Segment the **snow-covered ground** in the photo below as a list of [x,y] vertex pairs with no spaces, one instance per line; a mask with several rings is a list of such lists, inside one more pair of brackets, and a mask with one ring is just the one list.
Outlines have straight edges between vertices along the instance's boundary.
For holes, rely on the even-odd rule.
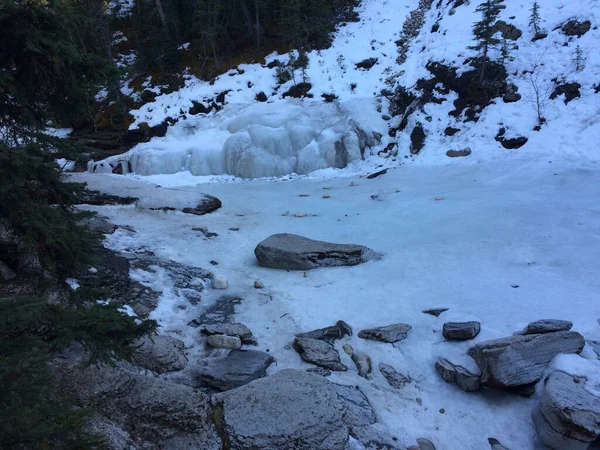
[[[201,217],[174,212],[158,212],[131,206],[94,208],[117,224],[133,226],[135,233],[121,228],[107,238],[107,245],[115,250],[147,249],[164,258],[208,269],[229,279],[228,291],[208,290],[203,302],[184,311],[177,307],[180,301],[161,277],[149,276],[145,282],[164,291],[154,315],[166,332],[174,333],[199,351],[197,329],[186,325],[222,294],[243,297],[235,318],[250,327],[259,341],[259,349],[267,350],[277,359],[270,372],[292,367],[309,367],[290,346],[295,333],[330,325],[341,319],[355,328],[354,336],[335,343],[349,372],[332,374],[331,380],[362,387],[382,423],[407,446],[418,437],[431,438],[438,450],[487,449],[487,437],[495,437],[512,450],[539,449],[530,415],[536,399],[486,391],[468,394],[444,382],[434,370],[434,361],[443,356],[474,370],[474,362],[464,353],[473,343],[447,343],[440,334],[443,322],[455,320],[478,320],[483,329],[474,342],[511,335],[531,321],[544,318],[573,320],[574,329],[592,341],[600,339],[599,221],[600,211],[598,204],[600,165],[591,162],[579,165],[521,160],[519,164],[419,167],[402,165],[375,179],[354,176],[321,180],[305,178],[163,187],[127,175],[72,174],[73,179],[87,181],[93,189],[148,199],[184,196],[203,191],[223,200],[222,209]],[[383,253],[384,259],[353,267],[316,269],[308,272],[290,272],[258,267],[252,250],[263,239],[277,232],[297,233],[314,239],[363,244]],[[361,340],[355,334],[359,329],[397,322],[409,323],[414,327],[406,340],[394,345]],[[375,367],[372,380],[362,380],[341,347],[345,342],[370,355]],[[415,380],[401,391],[392,390],[376,368],[383,361]],[[450,310],[437,318],[422,313],[423,308],[446,307]],[[205,240],[193,227],[205,227],[219,236]],[[254,289],[254,280],[260,280],[266,288]],[[600,361],[590,363],[600,375]]]

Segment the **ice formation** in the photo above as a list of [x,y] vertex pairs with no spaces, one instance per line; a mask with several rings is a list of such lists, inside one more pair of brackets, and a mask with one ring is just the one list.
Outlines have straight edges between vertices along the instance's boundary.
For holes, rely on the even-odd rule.
[[329,167],[342,168],[351,162],[361,159],[366,148],[376,145],[376,133],[360,128],[341,104],[293,100],[272,103],[257,103],[246,106],[226,105],[223,110],[215,114],[199,117],[190,117],[169,128],[166,138],[156,138],[147,143],[141,144],[124,154],[111,157],[103,161],[89,163],[88,170],[94,172],[110,172],[119,164],[125,172],[130,170],[141,175],[170,174],[188,170],[192,175],[218,175],[227,174],[245,178],[253,178],[279,176],[293,173],[302,174]]

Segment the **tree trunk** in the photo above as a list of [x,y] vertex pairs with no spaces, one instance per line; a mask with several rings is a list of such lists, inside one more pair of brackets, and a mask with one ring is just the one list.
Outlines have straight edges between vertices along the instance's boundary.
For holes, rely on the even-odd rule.
[[162,5],[161,0],[155,0],[155,3],[160,19],[164,29],[167,31],[167,23],[165,13]]

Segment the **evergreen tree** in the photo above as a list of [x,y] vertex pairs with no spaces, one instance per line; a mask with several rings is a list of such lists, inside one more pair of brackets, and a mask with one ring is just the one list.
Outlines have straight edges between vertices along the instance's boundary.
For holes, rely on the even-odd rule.
[[585,59],[583,55],[583,52],[579,45],[577,45],[573,59],[575,66],[576,71],[578,72],[582,71],[584,67]]
[[475,50],[479,53],[479,85],[483,84],[485,77],[485,71],[488,58],[489,50],[502,42],[495,35],[498,31],[495,26],[500,12],[503,6],[503,0],[486,0],[475,9],[482,14],[481,20],[475,23],[473,27],[473,32],[475,36],[477,43],[469,48]]
[[532,4],[531,11],[529,25],[533,27],[534,33],[537,36],[541,34],[541,32],[540,23],[541,19],[539,11],[539,5],[537,1],[534,1],[533,6]]

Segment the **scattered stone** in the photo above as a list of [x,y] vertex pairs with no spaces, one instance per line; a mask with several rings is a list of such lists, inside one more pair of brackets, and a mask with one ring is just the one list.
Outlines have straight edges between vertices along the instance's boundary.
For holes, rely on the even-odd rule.
[[322,197],[324,199],[329,199],[331,196],[328,194],[323,194]]
[[421,123],[417,123],[413,129],[410,136],[411,143],[410,146],[410,151],[411,155],[416,155],[421,151],[425,144],[426,135]]
[[222,348],[234,350],[240,349],[242,345],[240,338],[236,336],[231,336],[223,334],[215,334],[213,335],[209,335],[206,339],[206,344],[213,348]]
[[386,326],[367,329],[360,331],[358,335],[361,338],[370,340],[374,340],[382,342],[392,343],[404,340],[407,336],[412,327],[407,324],[399,323]]
[[469,146],[467,148],[460,150],[448,150],[446,153],[447,156],[452,158],[459,157],[465,157],[471,155],[472,152]]
[[215,266],[219,264],[217,261],[213,260],[212,261],[211,259],[210,264]]
[[330,343],[337,339],[340,339],[347,335],[350,336],[352,335],[352,328],[345,322],[339,319],[335,325],[319,329],[314,330],[309,332],[301,333],[297,334],[296,337],[306,337],[326,341]]
[[561,332],[529,335],[519,335],[500,339],[485,341],[469,349],[468,353],[476,362],[482,373],[481,383],[491,388],[511,390],[524,395],[531,395],[535,390],[535,384],[542,378],[545,368],[556,355],[562,353],[580,353],[585,345],[584,339],[579,333],[570,331],[559,331]]
[[261,282],[257,280],[255,280],[254,283],[254,288],[257,289],[262,289],[264,288],[264,284]]
[[513,103],[519,101],[522,97],[519,93],[515,92],[507,92],[503,97],[503,101],[506,103]]
[[235,232],[237,232],[241,229],[238,227],[231,227],[233,228],[229,228],[229,230]]
[[488,441],[491,447],[491,450],[509,450],[509,449],[501,444],[497,439],[493,438],[489,438]]
[[389,435],[389,432],[383,425],[376,423],[372,425],[363,427],[354,427],[350,430],[352,437],[362,444],[365,450],[406,450],[406,448],[399,443],[397,438]]
[[243,344],[255,345],[256,341],[251,331],[244,325],[240,323],[220,323],[216,324],[209,324],[201,325],[201,333],[208,335],[222,335],[235,336],[239,338]]
[[347,391],[354,388],[342,387],[328,381],[324,378],[301,370],[286,369],[264,379],[257,380],[236,390],[216,396],[215,422],[219,424],[220,434],[226,438],[229,448],[233,450],[268,449],[319,450],[336,450],[348,448],[349,428],[359,428],[361,424],[374,421],[374,414],[366,399],[357,404],[358,396]]
[[371,358],[366,353],[362,352],[352,352],[351,357],[352,360],[357,367],[359,376],[368,379],[368,375],[372,372],[372,365]]
[[423,438],[418,438],[417,441],[418,446],[419,450],[435,450],[435,447],[432,442],[427,439]]
[[304,198],[309,197],[309,194],[299,194],[299,197],[303,197]]
[[211,286],[213,289],[220,290],[226,290],[228,287],[228,278],[222,275],[214,275],[211,281]]
[[298,235],[283,233],[273,235],[261,242],[255,249],[256,258],[261,266],[279,269],[296,270],[306,270],[318,267],[351,266],[363,263],[373,259],[378,259],[382,256],[365,246],[350,244],[337,244],[313,240]]
[[233,389],[244,385],[264,376],[268,367],[274,360],[272,356],[265,352],[253,350],[234,350],[225,358],[216,361],[210,365],[201,368],[198,374],[199,381],[204,385],[222,391]]
[[183,213],[198,215],[204,215],[212,212],[222,207],[222,202],[217,198],[208,194],[204,194],[204,198],[193,208],[186,207],[182,209]]
[[460,341],[469,340],[475,338],[480,332],[481,327],[479,322],[471,321],[473,322],[448,322],[443,325],[443,336],[448,340],[456,340]]
[[380,373],[385,377],[388,383],[392,388],[397,389],[402,389],[406,384],[411,382],[411,378],[402,374],[397,372],[392,366],[383,363],[379,363],[379,369]]
[[422,311],[423,313],[437,317],[438,317],[444,312],[448,311],[448,308],[434,308],[432,309],[427,309]]
[[216,237],[219,235],[217,233],[211,232],[209,231],[207,227],[195,227],[191,230],[194,231],[202,233],[205,237],[210,239],[211,238]]
[[348,371],[347,367],[343,364],[341,362],[339,354],[332,345],[321,340],[304,337],[296,337],[293,344],[294,349],[298,352],[303,360],[325,368],[336,371]]
[[460,129],[448,126],[444,131],[444,134],[447,136],[452,136],[459,132],[460,130]]
[[533,413],[533,418],[539,438],[549,448],[557,450],[587,450],[590,444],[600,437],[600,396],[590,387],[586,389],[586,380],[572,376],[560,371],[555,371],[548,377],[538,406]]
[[298,218],[302,218],[307,216],[307,214],[302,212],[298,212],[300,213],[296,213],[295,212],[294,217]]
[[370,174],[365,177],[368,179],[373,179],[385,174],[386,174],[388,169],[384,169]]
[[527,325],[523,331],[519,334],[523,335],[538,334],[555,332],[560,331],[568,331],[572,328],[573,324],[572,322],[563,320],[548,319],[544,319],[533,322]]
[[434,197],[434,200],[437,201],[441,201],[445,199],[445,197],[441,196],[438,196]]
[[182,370],[187,366],[188,362],[185,352],[185,345],[183,341],[166,335],[158,335],[141,339],[133,343],[133,347],[136,349],[132,357],[132,363],[136,365],[158,373],[164,373]]

